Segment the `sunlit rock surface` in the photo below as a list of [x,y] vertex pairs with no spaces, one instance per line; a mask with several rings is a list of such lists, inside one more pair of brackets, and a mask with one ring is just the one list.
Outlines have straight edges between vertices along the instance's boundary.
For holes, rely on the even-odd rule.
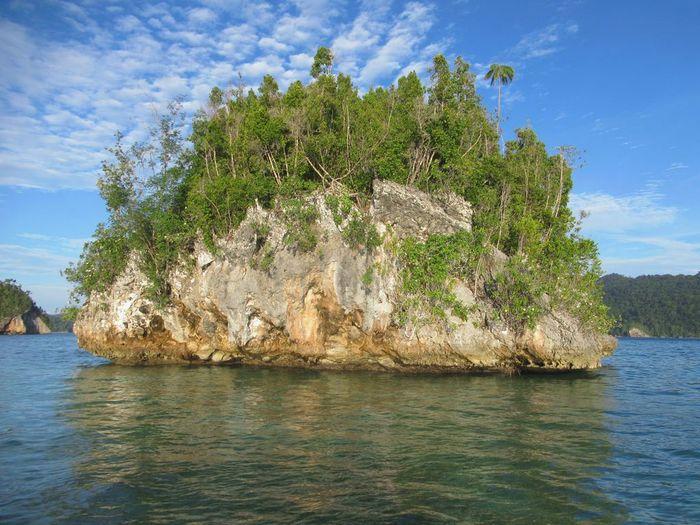
[[8,335],[43,334],[52,332],[49,327],[41,316],[41,312],[37,307],[33,307],[23,314],[10,318],[4,319],[0,319],[0,334]]
[[[382,246],[369,252],[348,247],[322,196],[312,197],[319,212],[319,245],[310,253],[299,253],[282,242],[287,229],[278,212],[253,207],[235,233],[220,243],[219,253],[212,255],[199,243],[195,248],[194,263],[184,263],[171,275],[172,305],[160,310],[143,295],[147,283],[133,261],[107,293],[92,295],[73,328],[82,347],[115,361],[128,363],[193,362],[234,363],[340,369],[366,369],[412,371],[542,370],[595,368],[615,347],[615,339],[589,330],[565,313],[546,313],[533,329],[512,333],[496,316],[489,301],[460,281],[453,290],[462,303],[472,307],[468,322],[448,313],[447,321],[400,325],[395,315],[401,292],[396,240],[410,236],[422,239],[433,233],[450,233],[471,228],[472,207],[456,195],[433,196],[389,182],[376,182],[368,216],[384,238]],[[270,267],[260,268],[261,249],[253,225],[262,223],[271,227],[263,248],[273,257]],[[506,256],[494,251],[486,271],[496,273]],[[363,278],[371,267],[372,279]]]

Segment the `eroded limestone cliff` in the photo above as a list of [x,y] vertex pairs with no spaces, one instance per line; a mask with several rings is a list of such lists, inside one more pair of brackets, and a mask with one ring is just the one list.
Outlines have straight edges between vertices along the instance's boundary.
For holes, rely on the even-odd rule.
[[[347,369],[375,369],[405,371],[468,371],[488,369],[577,369],[598,367],[601,358],[614,350],[614,339],[586,328],[567,313],[547,311],[532,329],[514,331],[501,321],[486,297],[462,281],[454,284],[454,294],[470,311],[467,322],[449,312],[446,320],[398,322],[396,309],[401,299],[400,261],[395,248],[397,240],[409,237],[424,239],[430,234],[448,234],[471,228],[471,205],[453,194],[436,197],[389,182],[376,182],[368,217],[382,237],[381,245],[371,251],[350,247],[342,234],[348,222],[339,221],[320,194],[310,198],[319,215],[314,225],[318,233],[318,246],[306,254],[283,242],[289,227],[279,209],[251,208],[235,233],[220,242],[215,256],[201,244],[195,245],[194,262],[183,262],[170,277],[171,305],[160,309],[146,297],[147,282],[133,260],[107,293],[93,293],[74,326],[81,347],[118,362],[209,362]],[[489,263],[489,272],[497,272],[505,256],[494,250]],[[266,236],[261,242],[259,224],[266,225]]]
[[42,317],[42,311],[35,307],[33,307],[25,313],[10,318],[0,319],[0,334],[9,335],[40,334],[50,333],[51,330]]

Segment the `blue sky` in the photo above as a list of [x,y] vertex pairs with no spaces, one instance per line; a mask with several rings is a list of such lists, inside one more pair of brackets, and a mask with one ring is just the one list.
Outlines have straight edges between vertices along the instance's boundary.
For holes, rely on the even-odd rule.
[[[283,86],[295,79],[306,79],[312,55],[320,44],[334,48],[337,70],[352,74],[362,88],[387,84],[412,68],[425,77],[431,57],[437,52],[465,57],[481,75],[492,61],[513,64],[517,79],[504,93],[507,138],[516,127],[530,124],[552,150],[559,145],[575,145],[583,151],[584,166],[576,172],[571,206],[591,212],[583,231],[599,242],[605,270],[632,275],[647,273],[695,273],[700,271],[700,215],[695,211],[700,194],[698,151],[700,112],[700,1],[594,0],[400,2],[301,0],[278,3],[205,0],[198,2],[112,2],[105,0],[39,2],[5,1],[0,5],[0,179],[0,278],[15,278],[31,292],[39,304],[51,311],[65,304],[69,288],[58,271],[79,255],[82,244],[106,215],[94,185],[105,150],[118,128],[131,140],[143,138],[154,114],[177,95],[184,95],[188,111],[196,111],[214,84],[223,87],[236,83],[239,72],[247,85],[256,85],[265,73],[273,73]],[[495,107],[495,91],[481,81],[478,89],[488,107]]]

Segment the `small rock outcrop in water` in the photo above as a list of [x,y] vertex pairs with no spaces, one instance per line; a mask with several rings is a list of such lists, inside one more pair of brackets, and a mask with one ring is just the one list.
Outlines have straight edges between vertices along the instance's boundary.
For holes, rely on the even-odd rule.
[[[217,362],[344,369],[378,369],[404,371],[465,371],[489,369],[569,369],[594,368],[615,347],[614,339],[586,328],[580,322],[564,312],[547,311],[533,327],[515,331],[499,320],[490,301],[463,282],[454,283],[454,294],[469,311],[467,322],[448,311],[446,319],[418,323],[397,321],[397,307],[401,299],[400,262],[395,243],[408,236],[421,240],[434,233],[448,234],[471,228],[471,205],[455,195],[437,197],[389,182],[376,182],[368,218],[384,239],[374,251],[350,247],[343,235],[343,223],[339,222],[320,194],[309,199],[318,212],[318,246],[308,254],[295,250],[283,241],[288,227],[280,210],[249,209],[246,217],[229,240],[221,240],[216,256],[199,244],[195,246],[194,263],[182,263],[170,277],[171,305],[159,309],[146,296],[147,281],[132,262],[106,293],[93,293],[73,326],[81,347],[118,362]],[[506,256],[494,250],[488,272],[497,273]],[[262,246],[255,226],[261,224],[270,227]]]
[[34,305],[31,309],[22,314],[0,320],[0,334],[7,335],[42,334],[50,333],[51,331],[43,317],[43,312]]
[[634,338],[647,338],[651,337],[650,335],[643,330],[639,328],[630,328],[628,332],[628,336]]

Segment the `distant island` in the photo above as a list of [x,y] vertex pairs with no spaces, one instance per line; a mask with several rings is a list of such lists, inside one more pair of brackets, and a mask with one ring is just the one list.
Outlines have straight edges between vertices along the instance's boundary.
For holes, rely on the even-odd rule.
[[482,105],[469,64],[458,56],[451,67],[444,55],[434,56],[428,87],[414,71],[400,77],[394,85],[361,92],[345,74],[333,72],[333,52],[322,46],[315,55],[308,85],[296,80],[284,92],[273,77],[265,74],[257,90],[240,85],[230,89],[213,88],[207,105],[195,116],[189,139],[183,135],[184,116],[177,101],[156,123],[147,141],[127,144],[120,133],[97,185],[110,213],[76,263],[64,271],[85,303],[74,325],[81,347],[120,362],[204,362],[347,369],[357,368],[400,371],[565,370],[597,367],[617,344],[607,333],[611,325],[598,283],[601,273],[596,244],[580,235],[579,220],[567,206],[577,152],[567,145],[550,152],[529,126],[504,143],[501,131],[500,88],[514,80],[515,72],[509,65],[493,64],[484,78],[498,87],[498,109],[493,115]]
[[618,335],[629,335],[637,337],[651,336],[656,337],[685,337],[700,338],[700,273],[693,275],[646,275],[633,278],[615,274],[606,275],[601,280],[604,291],[604,299],[616,321],[611,333]]
[[28,292],[22,289],[15,281],[8,279],[0,282],[0,334],[18,335],[23,334],[43,334],[51,331],[47,314],[35,304]]
[[29,293],[22,288],[16,281],[10,279],[0,280],[0,335],[11,335],[44,334],[52,332],[72,332],[73,321],[68,318],[65,313],[57,314],[48,314],[34,302]]

